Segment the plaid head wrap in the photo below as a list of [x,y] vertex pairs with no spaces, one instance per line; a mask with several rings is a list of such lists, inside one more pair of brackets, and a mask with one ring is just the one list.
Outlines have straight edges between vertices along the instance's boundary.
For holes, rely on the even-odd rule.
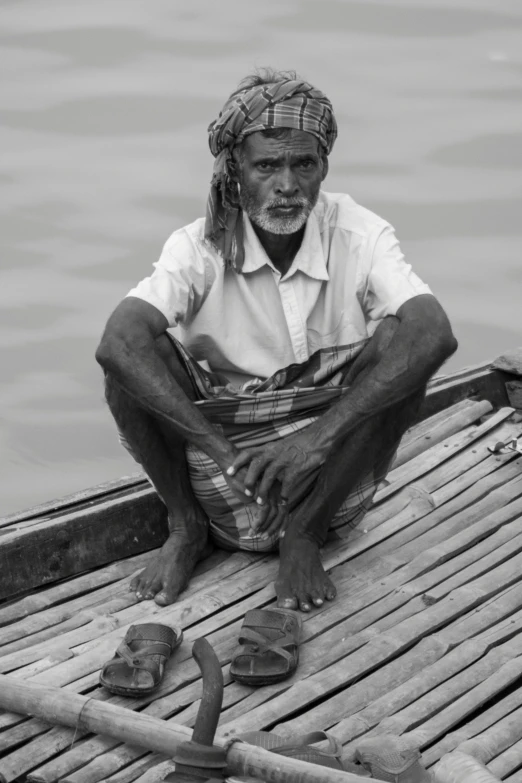
[[323,93],[305,81],[289,79],[284,81],[256,86],[242,90],[229,99],[216,119],[208,128],[210,149],[215,158],[211,187],[207,203],[205,237],[223,257],[226,266],[240,272],[244,261],[243,228],[238,185],[232,178],[230,168],[233,147],[242,141],[246,135],[269,128],[282,127],[305,131],[314,135],[320,142],[326,153],[330,153],[337,135],[337,126],[331,103]]

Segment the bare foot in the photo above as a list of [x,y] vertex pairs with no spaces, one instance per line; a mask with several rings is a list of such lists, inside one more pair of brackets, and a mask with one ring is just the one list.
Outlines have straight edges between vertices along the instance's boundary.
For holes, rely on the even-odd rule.
[[336,595],[336,590],[330,579],[326,574],[322,565],[318,545],[312,540],[302,537],[293,540],[288,536],[280,542],[280,564],[279,573],[275,585],[278,600],[277,605],[282,608],[297,609],[307,612],[314,606],[321,606],[325,600],[333,600]]
[[213,548],[205,533],[201,533],[195,537],[189,537],[186,532],[173,531],[152,563],[132,580],[130,584],[130,589],[135,591],[138,600],[153,599],[158,605],[165,606],[174,602],[182,591],[186,588],[197,562],[210,554]]

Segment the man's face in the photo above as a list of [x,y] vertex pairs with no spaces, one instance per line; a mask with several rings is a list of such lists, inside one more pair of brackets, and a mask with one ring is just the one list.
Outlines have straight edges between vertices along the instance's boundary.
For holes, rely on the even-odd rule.
[[317,201],[321,183],[327,172],[326,159],[321,155],[317,139],[312,135],[303,131],[294,130],[281,139],[264,137],[259,131],[247,136],[243,143],[242,158],[238,173],[240,188],[240,203],[252,222],[267,231],[276,234],[290,234],[301,230]]

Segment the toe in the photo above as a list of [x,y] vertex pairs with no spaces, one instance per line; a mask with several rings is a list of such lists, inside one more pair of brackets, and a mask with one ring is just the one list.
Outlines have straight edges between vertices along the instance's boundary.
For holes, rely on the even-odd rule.
[[297,610],[298,604],[296,597],[286,596],[280,596],[277,602],[277,606],[280,608]]
[[325,595],[326,599],[330,601],[336,598],[337,592],[337,591],[334,585],[330,582],[328,582],[325,586]]
[[140,588],[142,577],[144,572],[142,571],[134,576],[131,580],[129,586],[129,590],[137,592]]
[[177,597],[177,593],[164,589],[157,593],[154,597],[154,601],[160,606],[166,606],[174,603]]
[[310,596],[306,595],[302,595],[298,597],[298,602],[300,610],[304,612],[308,612],[312,609],[312,604]]

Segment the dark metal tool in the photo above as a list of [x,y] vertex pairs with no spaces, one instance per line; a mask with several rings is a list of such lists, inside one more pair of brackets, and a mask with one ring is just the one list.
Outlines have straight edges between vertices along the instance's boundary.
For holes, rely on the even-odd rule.
[[167,776],[164,780],[170,783],[189,783],[205,781],[220,781],[224,779],[224,770],[226,766],[226,753],[224,749],[212,745],[222,706],[224,685],[220,663],[210,643],[204,638],[199,638],[194,642],[192,653],[202,673],[203,685],[203,693],[191,740],[180,745],[174,757],[175,771]]

